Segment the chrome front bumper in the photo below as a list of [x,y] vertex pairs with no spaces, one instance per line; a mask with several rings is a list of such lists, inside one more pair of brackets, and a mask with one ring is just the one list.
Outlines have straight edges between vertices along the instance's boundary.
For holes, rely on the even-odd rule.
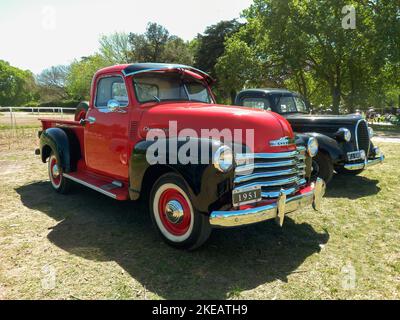
[[366,159],[365,162],[361,163],[349,163],[344,165],[344,168],[348,170],[361,170],[381,163],[385,160],[385,156],[381,153],[379,156],[373,159]]
[[284,192],[278,198],[276,203],[272,203],[264,206],[243,210],[231,211],[216,211],[211,213],[210,218],[210,224],[215,228],[235,227],[252,224],[272,219],[275,219],[280,226],[282,226],[286,214],[293,212],[309,205],[313,205],[315,210],[319,210],[321,201],[325,193],[326,186],[324,181],[322,179],[318,179],[314,184],[312,190],[306,193],[288,198]]

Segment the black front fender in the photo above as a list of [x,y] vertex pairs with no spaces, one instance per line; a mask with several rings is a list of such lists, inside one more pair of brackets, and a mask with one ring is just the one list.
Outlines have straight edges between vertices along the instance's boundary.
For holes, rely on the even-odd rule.
[[[211,163],[204,164],[200,163],[181,163],[174,153],[169,153],[169,148],[170,140],[165,139],[166,146],[165,150],[166,164],[150,164],[146,156],[148,149],[156,142],[152,141],[143,141],[136,144],[130,159],[130,185],[131,197],[135,200],[139,198],[144,191],[144,187],[146,183],[155,183],[154,179],[146,180],[149,171],[158,168],[161,174],[165,172],[162,168],[178,173],[183,177],[189,188],[194,207],[200,212],[207,213],[225,206],[231,205],[231,191],[233,187],[234,169],[226,173],[219,172]],[[213,151],[223,144],[219,141],[207,139],[194,139],[190,139],[198,144],[198,150],[197,159],[201,159],[200,150],[205,150],[201,148],[209,148],[209,159],[212,159]],[[177,149],[179,150],[187,141],[178,141]]]
[[320,150],[328,154],[334,163],[342,159],[344,153],[339,144],[336,140],[332,138],[322,134],[314,132],[309,133],[296,133],[296,142],[307,147],[308,138],[313,137],[317,139]]

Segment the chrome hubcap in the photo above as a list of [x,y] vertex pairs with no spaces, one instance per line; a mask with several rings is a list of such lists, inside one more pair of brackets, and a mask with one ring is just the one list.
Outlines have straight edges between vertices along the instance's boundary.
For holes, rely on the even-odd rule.
[[165,210],[167,219],[172,223],[174,224],[178,224],[182,222],[184,215],[184,210],[182,206],[178,201],[174,200],[173,200],[169,202],[168,202]]
[[58,177],[60,173],[59,172],[58,166],[56,163],[52,168],[52,173],[53,177],[57,178]]

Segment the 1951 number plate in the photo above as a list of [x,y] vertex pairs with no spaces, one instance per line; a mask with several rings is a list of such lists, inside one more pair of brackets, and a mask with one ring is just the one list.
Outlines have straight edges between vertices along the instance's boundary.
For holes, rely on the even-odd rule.
[[233,193],[233,204],[234,206],[238,206],[258,202],[262,200],[261,189],[262,188],[257,186],[244,190],[234,190]]
[[353,161],[357,160],[362,159],[362,152],[360,151],[354,151],[356,152],[351,152],[347,153],[347,156],[349,161]]

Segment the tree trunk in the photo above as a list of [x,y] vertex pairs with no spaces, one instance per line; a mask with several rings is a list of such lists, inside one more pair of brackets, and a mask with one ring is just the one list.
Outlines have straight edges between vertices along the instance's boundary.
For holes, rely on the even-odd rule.
[[333,113],[335,114],[339,114],[340,99],[341,95],[341,91],[339,87],[337,86],[335,86],[331,89],[332,93],[332,103]]

